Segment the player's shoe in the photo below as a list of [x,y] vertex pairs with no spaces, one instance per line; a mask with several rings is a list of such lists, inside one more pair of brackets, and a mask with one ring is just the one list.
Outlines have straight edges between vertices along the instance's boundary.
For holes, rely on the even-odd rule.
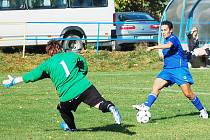
[[112,113],[116,124],[121,124],[122,123],[122,119],[120,114],[118,110],[113,106],[112,105],[109,109],[111,113]]
[[133,108],[139,111],[144,111],[142,110],[147,111],[150,109],[149,107],[144,105],[145,104],[142,104],[138,105],[132,105]]
[[208,114],[205,108],[201,110],[200,109],[200,113],[199,117],[203,118],[204,119],[208,119]]
[[70,129],[66,123],[65,122],[61,122],[60,127],[62,129],[65,131],[71,131],[72,132],[78,130],[76,129]]

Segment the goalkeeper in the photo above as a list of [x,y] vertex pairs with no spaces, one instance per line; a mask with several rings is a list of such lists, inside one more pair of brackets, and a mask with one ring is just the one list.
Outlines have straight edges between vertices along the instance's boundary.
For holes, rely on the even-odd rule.
[[3,85],[6,87],[10,87],[14,85],[22,82],[26,83],[33,82],[40,80],[44,78],[50,78],[54,85],[58,93],[59,98],[60,102],[57,106],[62,118],[65,121],[61,123],[61,128],[65,130],[72,131],[77,130],[74,119],[73,111],[75,112],[80,103],[83,102],[91,107],[95,107],[104,112],[111,112],[117,124],[121,124],[121,118],[120,114],[113,103],[104,99],[97,90],[91,82],[87,79],[86,75],[88,71],[87,61],[81,56],[77,54],[70,52],[66,52],[64,53],[58,41],[52,40],[54,41],[49,41],[46,47],[46,50],[50,58],[31,71],[27,73],[20,77],[14,77],[9,76],[8,75],[9,79],[3,81]]

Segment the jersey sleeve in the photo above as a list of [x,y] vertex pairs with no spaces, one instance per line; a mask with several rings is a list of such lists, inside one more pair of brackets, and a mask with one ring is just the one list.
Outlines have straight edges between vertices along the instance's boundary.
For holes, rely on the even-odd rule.
[[172,48],[177,48],[179,45],[179,43],[176,37],[172,36],[173,37],[170,37],[168,41],[172,43],[172,45],[173,43]]
[[46,64],[45,62],[41,64],[37,67],[31,71],[23,75],[23,81],[26,83],[30,82],[34,82],[40,80],[44,78],[49,78],[49,76],[46,71]]

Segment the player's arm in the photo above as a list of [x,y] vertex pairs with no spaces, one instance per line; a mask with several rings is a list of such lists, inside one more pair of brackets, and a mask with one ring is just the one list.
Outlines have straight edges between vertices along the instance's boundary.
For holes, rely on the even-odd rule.
[[3,85],[8,88],[16,84],[23,82],[27,83],[30,82],[34,82],[41,79],[49,77],[47,76],[46,75],[46,74],[44,70],[44,65],[42,64],[40,65],[36,68],[29,72],[23,75],[24,76],[13,77],[9,75],[8,74],[8,79],[4,80],[3,81]]
[[191,31],[187,33],[186,34],[189,40],[190,39],[192,38],[192,32]]
[[149,47],[148,46],[147,51],[151,51],[157,49],[162,49],[171,48],[173,45],[173,43],[169,41],[167,44],[162,44],[155,46]]
[[31,71],[27,73],[22,76],[23,77],[23,81],[26,83],[30,82],[34,82],[45,78],[49,78],[49,76],[46,72],[47,67],[46,66],[46,62],[45,62],[41,64],[37,67]]

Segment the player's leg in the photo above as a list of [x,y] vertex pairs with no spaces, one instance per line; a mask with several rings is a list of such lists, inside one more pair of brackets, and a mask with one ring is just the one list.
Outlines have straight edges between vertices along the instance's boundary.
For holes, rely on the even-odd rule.
[[197,96],[197,95],[194,94],[191,89],[191,85],[188,83],[184,84],[183,84],[179,87],[181,87],[182,91],[184,94],[192,103],[200,112],[200,116],[205,119],[209,118],[208,117],[208,114],[204,107],[203,106],[201,102]]
[[89,107],[94,107],[99,109],[100,110],[104,113],[106,112],[110,112],[112,113],[116,123],[119,124],[121,124],[122,118],[121,120],[121,116],[119,112],[113,103],[110,101],[105,100],[100,94],[97,89],[93,86],[89,87],[85,92],[83,92],[79,98],[85,103],[89,105],[91,106]]
[[103,113],[110,112],[113,114],[114,119],[117,124],[121,124],[122,123],[122,119],[120,113],[113,103],[110,101],[106,101],[105,99],[101,99],[101,102],[100,102],[93,107],[97,108],[103,112]]
[[61,128],[65,130],[68,130],[73,131],[77,130],[74,119],[74,115],[73,115],[72,111],[76,111],[77,108],[80,103],[77,99],[73,99],[73,100],[65,102],[62,102],[58,104],[57,108],[59,111],[61,116],[65,123],[61,123]]
[[156,100],[157,98],[160,93],[161,89],[168,85],[168,81],[165,80],[161,78],[156,78],[153,84],[152,92],[150,93],[149,94],[146,101],[142,104],[140,105],[133,105],[134,108],[138,110],[149,110],[153,104]]
[[175,81],[181,88],[181,89],[184,94],[193,104],[201,113],[201,117],[204,118],[208,118],[208,114],[204,108],[198,97],[195,95],[191,89],[191,86],[194,82],[191,74],[188,68],[176,68],[178,69],[174,69],[173,73],[174,77],[173,77]]

